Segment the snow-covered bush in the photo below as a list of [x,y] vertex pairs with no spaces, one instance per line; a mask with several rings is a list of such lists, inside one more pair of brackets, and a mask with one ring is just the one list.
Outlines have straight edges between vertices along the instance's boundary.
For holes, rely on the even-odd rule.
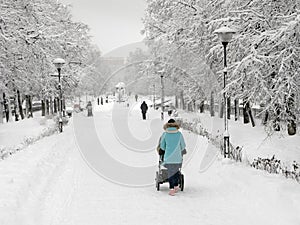
[[[69,118],[67,117],[62,117],[62,119],[63,125],[67,125],[69,121]],[[58,127],[60,118],[59,116],[55,116],[54,118],[53,116],[53,120],[54,120],[57,127]]]

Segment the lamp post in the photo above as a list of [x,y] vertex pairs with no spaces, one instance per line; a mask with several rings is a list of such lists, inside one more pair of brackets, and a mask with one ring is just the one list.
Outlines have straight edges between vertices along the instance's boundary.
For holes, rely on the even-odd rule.
[[161,120],[164,120],[164,86],[163,77],[163,73],[162,71],[160,76],[161,80]]
[[227,58],[226,60],[227,55],[226,48],[228,44],[231,40],[236,31],[230,28],[226,27],[222,27],[214,31],[214,33],[218,34],[219,38],[221,41],[223,46],[224,52],[224,61],[223,80],[223,87],[224,89],[223,94],[225,106],[224,113],[224,129],[225,127],[224,136],[224,147],[223,145],[224,151],[224,158],[229,157],[229,150],[230,152],[229,145],[229,133],[228,129],[227,100],[226,86],[227,68]]
[[58,73],[58,75],[53,75],[58,77],[59,96],[59,131],[62,132],[63,130],[62,112],[62,106],[63,108],[62,101],[62,95],[61,78],[61,67],[65,64],[65,60],[60,58],[57,58],[53,60],[53,64],[56,66]]

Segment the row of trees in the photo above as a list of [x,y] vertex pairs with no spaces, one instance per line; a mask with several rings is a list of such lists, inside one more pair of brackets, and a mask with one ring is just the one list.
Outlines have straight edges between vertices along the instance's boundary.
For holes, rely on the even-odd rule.
[[62,85],[65,97],[73,95],[78,91],[77,87],[82,86],[81,90],[85,89],[86,85],[82,77],[86,77],[95,73],[98,69],[95,62],[100,59],[100,51],[91,43],[88,26],[80,22],[73,22],[69,8],[58,1],[54,0],[0,0],[0,83],[0,122],[2,122],[2,111],[4,105],[6,113],[11,110],[10,103],[14,102],[19,107],[15,107],[23,119],[22,108],[22,101],[28,100],[26,112],[31,116],[30,109],[30,99],[44,99],[43,102],[52,101],[58,94],[58,79],[50,76],[57,73],[55,67],[52,62],[56,58],[62,58],[67,62],[62,69]]
[[[197,100],[208,99],[212,94],[219,93],[217,97],[221,100],[223,84],[222,76],[223,64],[223,54],[222,45],[213,31],[222,26],[227,26],[236,30],[237,34],[228,46],[228,72],[226,92],[235,100],[242,99],[245,107],[249,107],[249,103],[258,103],[264,108],[264,123],[272,123],[282,121],[287,122],[290,128],[295,129],[297,120],[299,121],[300,69],[300,2],[292,0],[270,0],[266,1],[252,0],[215,0],[211,1],[205,0],[147,0],[147,7],[144,22],[144,32],[151,54],[152,58],[175,66],[166,69],[165,73],[180,77],[183,69],[192,79],[197,81],[197,85],[181,85],[188,98]],[[199,94],[199,86],[202,90]],[[174,69],[180,67],[182,70]]]

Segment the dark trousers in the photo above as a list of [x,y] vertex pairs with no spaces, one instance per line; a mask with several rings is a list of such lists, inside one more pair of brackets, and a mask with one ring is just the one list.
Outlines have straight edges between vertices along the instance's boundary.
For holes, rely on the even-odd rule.
[[168,175],[169,187],[170,189],[174,189],[175,186],[178,186],[179,178],[179,170],[181,166],[181,164],[165,164],[165,168],[166,167],[168,171]]
[[143,113],[142,111],[142,116],[143,120],[146,120],[146,113]]
[[87,116],[89,117],[93,116],[92,112],[93,111],[88,109],[88,113]]

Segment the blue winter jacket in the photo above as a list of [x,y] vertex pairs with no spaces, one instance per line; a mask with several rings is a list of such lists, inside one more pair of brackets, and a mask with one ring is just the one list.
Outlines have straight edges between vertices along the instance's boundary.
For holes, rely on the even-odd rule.
[[160,143],[160,148],[165,151],[164,158],[164,164],[178,164],[182,163],[182,152],[186,147],[185,142],[183,136],[181,132],[179,132],[177,127],[167,127],[165,132],[162,135]]

